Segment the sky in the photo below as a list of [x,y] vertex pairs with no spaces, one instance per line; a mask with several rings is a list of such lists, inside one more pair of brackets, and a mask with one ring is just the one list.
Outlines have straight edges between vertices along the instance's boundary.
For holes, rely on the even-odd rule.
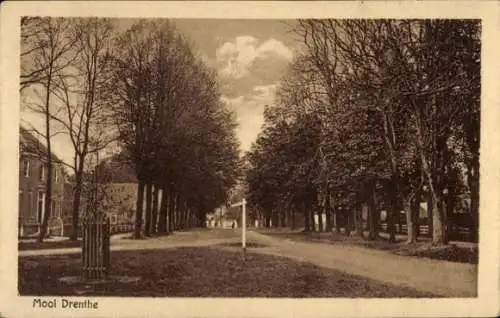
[[255,140],[263,122],[263,112],[265,104],[272,104],[277,84],[286,71],[288,64],[292,61],[296,44],[296,37],[289,31],[293,25],[293,20],[231,20],[213,19],[209,20],[197,19],[176,20],[177,28],[190,38],[203,56],[207,59],[207,63],[218,71],[221,87],[222,101],[226,103],[229,108],[233,109],[236,113],[239,126],[237,130],[237,134],[243,151],[249,150],[251,143]]
[[[276,87],[294,56],[294,51],[298,44],[296,36],[290,31],[294,24],[294,20],[246,20],[208,19],[174,19],[177,29],[190,39],[195,49],[209,66],[217,70],[221,87],[221,99],[226,105],[235,112],[238,123],[236,134],[240,142],[240,150],[245,151],[249,150],[252,143],[256,138],[263,122],[263,112],[265,105],[273,103]],[[57,136],[54,140],[54,152],[66,162],[71,162],[72,154],[72,149],[68,140],[63,136]],[[31,123],[36,127],[43,128],[43,121],[35,116],[21,112],[22,121]],[[135,21],[130,19],[117,20],[118,28],[124,30]]]

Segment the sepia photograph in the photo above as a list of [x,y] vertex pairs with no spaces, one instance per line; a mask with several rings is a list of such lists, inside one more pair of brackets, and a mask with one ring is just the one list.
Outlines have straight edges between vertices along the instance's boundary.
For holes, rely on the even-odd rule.
[[18,154],[11,154],[16,166],[17,199],[9,210],[17,220],[16,291],[32,312],[76,310],[86,314],[99,309],[105,299],[267,299],[457,299],[477,299],[483,221],[483,167],[482,86],[484,22],[479,18],[356,18],[222,18],[79,16],[25,14],[19,17],[18,100],[8,106],[11,112],[19,112],[16,126]]

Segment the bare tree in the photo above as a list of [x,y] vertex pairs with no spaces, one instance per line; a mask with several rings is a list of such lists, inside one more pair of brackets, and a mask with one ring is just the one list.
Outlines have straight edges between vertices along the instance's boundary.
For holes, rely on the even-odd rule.
[[110,47],[112,39],[113,25],[109,19],[93,18],[81,18],[73,21],[71,28],[73,37],[79,36],[74,49],[79,53],[71,68],[66,68],[57,72],[53,89],[54,95],[61,106],[57,112],[52,114],[52,119],[59,124],[70,139],[74,153],[73,162],[69,165],[75,176],[75,185],[73,194],[72,217],[72,232],[70,238],[76,241],[79,225],[79,216],[85,166],[87,156],[105,148],[114,140],[113,132],[110,128],[109,121],[109,96],[111,60]]
[[[42,85],[48,82],[48,77],[67,67],[73,60],[68,58],[67,53],[72,50],[76,40],[75,38],[65,38],[70,24],[69,19],[44,17],[26,17],[21,17],[21,50],[20,55],[21,61],[20,92],[34,85]],[[48,58],[52,59],[54,63],[48,63]],[[48,34],[52,34],[51,38]]]
[[33,22],[25,20],[23,22],[31,25],[24,29],[23,37],[34,49],[25,48],[24,41],[21,51],[24,57],[31,57],[22,63],[29,66],[32,71],[27,74],[22,72],[21,81],[21,91],[29,85],[33,85],[34,91],[41,102],[31,102],[28,106],[31,111],[38,113],[44,116],[45,122],[45,132],[38,132],[45,140],[47,151],[46,165],[47,169],[45,210],[39,235],[39,241],[43,240],[46,234],[48,221],[51,212],[52,192],[52,181],[53,163],[51,141],[54,134],[51,130],[52,115],[54,111],[53,103],[53,91],[55,84],[55,79],[58,73],[66,68],[74,61],[75,55],[73,49],[76,39],[68,31],[71,25],[71,20],[60,18],[42,18]]

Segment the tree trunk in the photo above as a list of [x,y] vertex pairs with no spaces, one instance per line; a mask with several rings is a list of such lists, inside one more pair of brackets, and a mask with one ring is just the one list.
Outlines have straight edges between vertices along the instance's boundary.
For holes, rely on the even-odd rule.
[[158,210],[159,192],[159,188],[158,184],[155,184],[153,188],[153,194],[152,211],[151,232],[153,234],[157,233],[158,229]]
[[309,205],[308,208],[308,213],[309,221],[311,225],[311,230],[312,232],[316,232],[316,224],[314,218],[314,213],[312,205]]
[[449,243],[450,237],[451,226],[450,221],[453,215],[454,211],[454,206],[455,208],[454,201],[455,201],[454,192],[449,192],[442,201],[442,206],[444,225],[445,223],[444,232],[444,243],[447,244]]
[[173,199],[174,195],[174,191],[171,186],[168,195],[168,202],[167,217],[168,231],[169,233],[173,233],[175,229],[174,226],[174,204]]
[[281,209],[280,210],[281,222],[280,226],[284,228],[287,226],[286,222],[287,210],[286,212],[283,208]]
[[[184,223],[186,228],[190,228],[191,227],[189,218],[190,218],[189,208],[188,205],[187,201],[184,201],[184,216],[185,214]],[[205,223],[206,225],[206,222]]]
[[183,200],[181,200],[182,204],[181,206],[182,212],[182,227],[183,229],[187,229],[188,228],[188,224],[187,217],[188,217],[187,212],[186,202]]
[[363,205],[359,203],[356,203],[355,206],[355,210],[356,226],[356,230],[359,237],[364,238],[364,231],[362,217],[362,209]]
[[318,209],[318,214],[317,212],[318,218],[318,230],[319,232],[323,232],[324,230],[323,224],[323,220],[322,215],[323,217],[322,209]]
[[414,199],[413,200],[411,209],[413,210],[412,213],[413,230],[415,234],[415,241],[416,241],[419,234],[420,224],[419,225],[420,215],[420,207],[422,192],[421,190],[418,190],[415,195]]
[[402,229],[401,214],[402,207],[400,207],[399,204],[395,215],[396,219],[397,229],[396,234],[401,234],[403,233]]
[[395,184],[391,184],[390,187],[389,185],[390,189],[389,205],[387,213],[387,229],[389,236],[389,240],[390,242],[394,242],[396,241],[395,232],[395,221],[397,210],[397,188]]
[[142,221],[143,213],[143,209],[144,193],[145,185],[144,181],[139,181],[137,191],[136,211],[135,222],[134,238],[138,239],[141,238]]
[[429,191],[428,190],[426,195],[427,197],[427,218],[428,232],[431,237],[432,237],[433,228],[432,223],[434,211],[433,210],[433,202],[432,197]]
[[182,229],[183,212],[182,205],[182,201],[180,195],[180,193],[177,193],[176,197],[176,201],[177,219],[177,225],[179,230]]
[[371,240],[375,240],[377,238],[379,221],[378,212],[376,202],[375,186],[373,185],[370,189],[369,199],[368,204],[368,208],[367,212],[368,212],[367,220],[369,228],[369,234],[368,238]]
[[180,219],[179,217],[179,223],[180,229],[185,229],[187,228],[186,223],[186,214],[185,203],[182,197],[179,197],[178,206]]
[[272,227],[276,228],[279,227],[279,214],[278,216],[279,210],[277,209],[273,209],[271,213],[272,217]]
[[469,188],[471,193],[470,204],[471,222],[472,220],[471,229],[471,239],[474,243],[479,241],[479,201],[480,197],[479,196],[479,162],[475,162],[473,166],[473,171],[468,173]]
[[[424,147],[422,138],[420,118],[416,117],[417,122],[415,126],[417,134],[415,139],[417,144],[418,153],[420,158],[421,167],[427,180],[428,189],[432,198],[433,216],[432,221],[433,227],[432,236],[432,244],[437,245],[445,244],[445,226],[443,218],[444,217],[443,212],[439,207],[441,199],[440,195],[436,187],[436,183],[433,177],[431,170],[431,165],[429,163],[425,153],[424,152]],[[433,163],[435,163],[436,156],[431,156],[431,158],[434,158]],[[435,146],[435,140],[434,143]]]
[[439,200],[436,193],[431,193],[432,195],[433,216],[432,221],[433,226],[432,237],[432,243],[435,245],[440,245],[445,244],[445,238],[443,226],[443,221],[442,212],[440,208]]
[[52,86],[52,82],[53,60],[51,59],[48,67],[48,71],[47,82],[45,87],[46,91],[45,100],[45,135],[47,151],[47,167],[48,173],[46,181],[46,192],[44,206],[44,213],[42,217],[42,222],[38,239],[39,242],[42,242],[45,237],[47,232],[48,220],[50,212],[51,207],[52,191],[52,162],[51,143],[50,120],[50,98]]
[[326,225],[326,230],[327,232],[331,232],[332,230],[332,219],[330,201],[330,193],[328,190],[325,197],[324,210],[324,211],[326,218],[325,217]]
[[414,211],[412,207],[410,199],[408,199],[404,201],[404,209],[406,217],[407,229],[407,239],[406,243],[408,244],[412,244],[416,243],[416,233],[414,219]]
[[356,202],[350,212],[351,213],[350,217],[352,221],[352,225],[351,229],[356,233],[353,234],[357,234],[359,233],[358,218],[357,213],[358,215],[358,207]]
[[[432,209],[433,213],[432,222],[432,243],[435,245],[439,245],[446,244],[445,229],[444,222],[444,212],[441,208],[440,203],[441,201],[433,185],[430,185],[429,188],[432,200]],[[428,182],[432,183],[433,182],[430,175],[428,175]]]
[[171,216],[172,220],[172,227],[173,231],[177,231],[178,230],[177,223],[177,211],[175,199],[176,197],[176,193],[174,192],[170,198],[171,206],[169,215]]
[[[191,219],[192,218],[191,211],[187,202],[186,203],[186,223],[188,228],[192,228],[192,224]],[[205,224],[206,226],[206,221]]]
[[335,201],[333,205],[334,207],[334,224],[336,232],[336,233],[340,233],[340,227],[341,229],[340,222],[340,214],[339,216],[340,211],[340,207],[337,205],[334,204],[336,203]]
[[177,229],[181,230],[182,228],[183,230],[183,217],[184,219],[183,210],[183,206],[182,201],[179,194],[177,194],[176,199],[176,203],[177,221]]
[[343,209],[344,212],[348,212],[346,213],[345,213],[347,221],[345,227],[345,232],[346,236],[350,236],[352,229],[352,218],[351,214],[353,214],[349,211],[346,211]]
[[311,225],[310,221],[308,204],[305,201],[303,204],[304,223],[305,226],[304,231],[307,232],[311,232]]
[[169,191],[167,186],[163,185],[162,190],[161,202],[158,221],[158,232],[161,233],[168,233],[168,225],[167,221],[168,221],[167,217],[168,209],[168,195]]
[[145,221],[144,234],[147,238],[148,237],[150,236],[152,219],[152,184],[149,180],[146,185],[146,202]]
[[309,221],[311,225],[311,231],[314,232],[316,231],[316,226],[314,218],[314,214],[312,200],[308,200],[308,204],[307,208]]
[[[189,222],[188,220],[189,224],[189,228],[193,228],[194,226],[193,217],[193,213],[192,209],[188,207],[187,214],[188,212]],[[207,227],[207,224],[205,223],[204,227]]]
[[[42,222],[38,239],[38,242],[42,242],[45,237],[47,233],[48,227],[48,221],[51,214],[52,192],[52,163],[51,159],[48,160],[47,169],[46,192],[45,200],[44,205],[44,213],[42,218]],[[51,156],[50,147],[48,147],[49,159]]]
[[75,186],[73,195],[72,210],[72,229],[70,239],[74,241],[77,240],[79,229],[79,218],[81,201],[82,189],[82,174],[83,170],[78,169],[75,174]]

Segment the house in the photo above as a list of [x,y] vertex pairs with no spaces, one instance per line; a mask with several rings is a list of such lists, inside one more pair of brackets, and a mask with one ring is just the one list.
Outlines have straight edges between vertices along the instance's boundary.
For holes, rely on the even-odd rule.
[[[132,230],[135,214],[137,194],[137,183],[129,182],[110,182],[103,185],[102,191],[104,192],[102,204],[103,211],[109,218],[112,232],[127,230]],[[70,176],[69,181],[65,186],[63,209],[63,213],[61,217],[64,225],[64,233],[69,234],[72,230],[72,217],[75,183]],[[87,211],[88,198],[84,190],[81,195],[79,212],[80,222]],[[85,181],[83,187],[89,186]]]
[[[137,197],[138,182],[135,176],[135,172],[128,162],[123,152],[112,157],[102,160],[98,165],[95,170],[102,178],[106,180],[103,185],[104,197],[102,206],[109,218],[113,231],[133,230],[132,229],[134,223]],[[81,213],[84,213],[86,206],[86,199],[84,194],[82,197]],[[143,199],[146,200],[145,194]]]
[[[41,224],[45,213],[49,213],[48,233],[52,235],[62,235],[62,207],[64,195],[65,176],[62,162],[53,154],[51,154],[53,163],[52,192],[51,198],[46,197],[47,162],[48,154],[47,148],[30,132],[20,126],[19,155],[19,195],[18,232],[19,236],[29,236],[36,235],[40,230]],[[50,211],[45,211],[45,201],[51,199],[51,206]]]
[[130,182],[126,183],[120,183],[117,182],[113,183],[106,184],[106,202],[109,209],[107,212],[110,218],[110,224],[132,224],[135,216],[137,196],[137,183]]

